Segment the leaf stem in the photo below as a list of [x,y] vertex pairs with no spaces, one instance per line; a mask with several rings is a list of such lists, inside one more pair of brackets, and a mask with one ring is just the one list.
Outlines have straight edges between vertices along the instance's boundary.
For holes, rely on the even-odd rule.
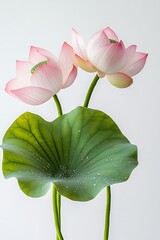
[[106,210],[105,221],[104,236],[104,240],[108,240],[109,238],[109,232],[110,218],[111,202],[111,189],[109,185],[106,189]]
[[52,199],[53,209],[54,217],[56,232],[56,236],[57,234],[56,239],[59,240],[64,240],[60,230],[60,225],[58,213],[58,209],[57,205],[58,207],[57,200],[57,191],[55,186],[53,183],[52,188]]
[[[54,215],[55,224],[56,230],[56,240],[60,240],[63,239],[61,232],[61,197],[60,192],[59,194],[55,187],[53,187],[52,194],[53,211],[55,212]],[[58,116],[59,116],[63,115],[62,108],[59,100],[57,95],[54,95],[53,98],[55,102],[57,108]],[[60,239],[59,234],[61,234],[61,238]]]
[[100,76],[96,75],[91,84],[86,95],[85,100],[83,105],[84,107],[88,107],[89,102],[94,89],[99,79],[99,77]]
[[59,226],[61,229],[61,196],[59,192],[57,190],[57,208],[58,214]]

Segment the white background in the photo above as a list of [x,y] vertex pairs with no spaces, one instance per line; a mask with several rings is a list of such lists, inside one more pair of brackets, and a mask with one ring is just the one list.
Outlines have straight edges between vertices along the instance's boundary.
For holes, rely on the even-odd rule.
[[[106,78],[101,79],[95,91],[89,107],[100,109],[108,114],[114,119],[131,142],[137,145],[139,150],[139,166],[134,170],[128,182],[112,186],[112,208],[111,217],[110,240],[160,240],[160,136],[160,75],[159,71],[160,65],[160,16],[159,11],[160,7],[159,0],[136,0],[132,1],[126,0],[115,1],[100,0],[96,1],[92,0],[44,0],[0,0],[0,135],[1,141],[6,130],[19,115],[26,111],[40,114],[44,118],[49,121],[57,116],[54,102],[51,100],[44,104],[37,107],[30,106],[18,101],[7,94],[4,90],[6,82],[15,76],[15,59],[27,60],[30,45],[36,46],[47,49],[58,56],[63,41],[71,42],[71,28],[76,28],[87,41],[93,33],[107,26],[112,28],[124,42],[126,47],[132,44],[138,45],[138,50],[149,54],[146,66],[141,73],[134,77],[134,84],[126,89],[118,89],[109,84]],[[21,192],[15,179],[5,180],[0,170],[0,240],[54,240],[55,236],[51,202],[51,190],[46,196],[36,199],[29,198]],[[63,232],[65,240],[103,240],[103,228],[105,204],[105,194],[103,190],[96,199],[86,203],[73,202],[64,198],[62,203],[63,221]],[[65,113],[83,103],[83,99],[93,76],[79,69],[78,77],[71,87],[61,91],[59,95],[62,102]]]

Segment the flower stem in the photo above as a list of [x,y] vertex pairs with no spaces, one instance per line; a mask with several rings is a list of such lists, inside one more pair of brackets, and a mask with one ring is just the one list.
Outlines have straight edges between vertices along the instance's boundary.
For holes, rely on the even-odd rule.
[[[61,232],[61,196],[56,189],[54,185],[53,184],[52,196],[52,200],[53,206],[54,216],[56,231],[56,240],[60,240],[63,239]],[[55,102],[57,108],[58,116],[59,116],[63,115],[62,108],[59,100],[56,94],[55,96],[54,94],[53,98]]]
[[56,240],[64,240],[60,230],[60,225],[58,213],[58,209],[57,205],[58,207],[57,200],[57,191],[55,186],[53,183],[52,190],[52,199],[53,209],[54,217],[56,232]]
[[[110,217],[111,201],[111,189],[109,185],[106,189],[106,210],[105,223],[104,236],[104,240],[108,240],[109,238],[109,233]],[[91,84],[86,95],[86,97],[83,105],[84,107],[88,107],[91,96],[96,85],[99,79],[99,77],[100,76],[96,75]]]
[[111,189],[109,185],[106,189],[106,210],[105,221],[104,236],[104,240],[108,240],[109,238],[109,233],[110,217],[111,201]]
[[59,100],[56,94],[55,96],[54,94],[53,98],[55,102],[57,108],[58,116],[59,116],[63,115],[62,108]]
[[89,102],[94,89],[99,79],[99,77],[100,76],[96,75],[91,84],[88,90],[85,100],[83,105],[84,107],[88,107]]

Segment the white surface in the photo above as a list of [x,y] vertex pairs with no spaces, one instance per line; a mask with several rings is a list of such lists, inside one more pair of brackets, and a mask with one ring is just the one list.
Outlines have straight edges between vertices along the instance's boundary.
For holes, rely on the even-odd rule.
[[[110,85],[105,78],[100,81],[92,98],[90,106],[104,111],[110,115],[119,125],[124,134],[129,138],[131,142],[137,144],[139,149],[139,165],[134,171],[129,181],[112,187],[112,208],[111,217],[110,240],[160,240],[160,230],[159,224],[160,214],[159,204],[160,200],[160,142],[159,138],[160,130],[160,93],[160,76],[159,72],[160,56],[160,47],[159,43],[160,35],[160,16],[159,11],[160,7],[159,0],[138,0],[130,1],[126,0],[114,1],[100,0],[96,1],[90,0],[84,1],[68,0],[47,0],[43,1],[37,0],[0,0],[0,70],[0,115],[1,120],[0,135],[1,140],[9,125],[20,115],[27,110],[39,114],[47,120],[52,120],[56,115],[56,109],[52,100],[38,107],[33,107],[19,102],[4,92],[5,83],[15,76],[15,59],[27,60],[30,45],[38,46],[49,50],[58,56],[61,45],[65,40],[71,43],[71,27],[76,28],[87,40],[93,33],[102,28],[108,26],[114,29],[120,38],[124,41],[126,46],[137,43],[139,51],[150,53],[147,62],[143,71],[134,78],[134,84],[128,89],[120,90]],[[51,202],[51,192],[39,199],[27,198],[20,190],[15,179],[5,180],[0,171],[0,240],[51,240],[55,239]],[[103,240],[103,229],[105,202],[105,194],[103,190],[98,197],[92,201],[87,203],[73,202],[63,198],[62,208],[63,216],[63,231],[65,240]],[[77,80],[70,88],[63,90],[59,94],[66,112],[81,104],[86,91],[92,79],[91,75],[80,70]]]

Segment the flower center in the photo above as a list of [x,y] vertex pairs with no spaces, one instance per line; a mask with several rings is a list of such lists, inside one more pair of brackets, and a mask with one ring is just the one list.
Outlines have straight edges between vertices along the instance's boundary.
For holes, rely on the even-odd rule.
[[110,43],[118,43],[118,42],[112,39],[109,39]]
[[43,61],[41,62],[40,62],[34,66],[31,70],[32,75],[40,66],[41,66],[48,63],[48,61]]

